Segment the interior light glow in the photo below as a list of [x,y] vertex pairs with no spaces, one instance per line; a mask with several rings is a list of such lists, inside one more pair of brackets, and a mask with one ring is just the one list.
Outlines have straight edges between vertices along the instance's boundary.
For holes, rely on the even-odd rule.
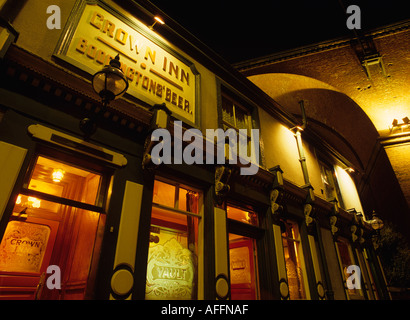
[[63,179],[64,175],[65,172],[61,169],[55,169],[52,174],[52,180],[55,182],[59,182]]
[[40,208],[41,202],[42,201],[34,197],[28,197],[28,202],[30,203],[31,207],[36,208]]

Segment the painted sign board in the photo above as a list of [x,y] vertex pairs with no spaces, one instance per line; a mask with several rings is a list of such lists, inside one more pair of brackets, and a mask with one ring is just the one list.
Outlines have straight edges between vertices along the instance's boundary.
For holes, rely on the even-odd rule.
[[91,74],[96,73],[113,58],[118,54],[120,55],[121,68],[129,81],[128,94],[151,105],[165,103],[175,117],[187,123],[194,125],[198,123],[197,114],[199,79],[199,74],[193,64],[179,53],[148,27],[134,17],[127,16],[107,6],[101,1],[84,1],[73,10],[56,50],[54,56],[67,62]]

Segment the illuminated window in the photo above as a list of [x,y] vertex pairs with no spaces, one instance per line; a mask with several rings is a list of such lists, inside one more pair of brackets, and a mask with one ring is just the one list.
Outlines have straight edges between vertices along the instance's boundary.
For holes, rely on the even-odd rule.
[[336,176],[333,169],[328,165],[320,161],[319,160],[319,164],[321,172],[321,177],[324,188],[324,194],[327,200],[331,200],[336,198],[337,202],[338,200],[338,205],[342,208],[344,208],[344,205],[340,190],[338,184]]
[[[351,265],[357,265],[355,262],[353,255],[352,249],[351,247],[346,240],[342,239],[338,239],[340,240],[337,243],[337,247],[344,280],[345,288],[347,288],[346,284],[346,280],[350,275],[352,275],[347,272],[347,268]],[[359,289],[347,289],[348,294],[351,299],[361,299],[363,298],[363,294],[361,290]]]
[[258,218],[256,213],[251,210],[245,210],[230,206],[227,206],[227,217],[230,219],[236,220],[245,223],[257,226],[258,224]]
[[155,180],[151,218],[150,242],[147,266],[147,276],[145,298],[151,300],[182,300],[197,299],[198,249],[198,227],[200,218],[201,192],[190,187],[178,184]]
[[[36,297],[43,299],[84,299],[90,272],[94,272],[95,268],[91,270],[92,264],[98,261],[98,252],[94,253],[95,246],[99,246],[102,239],[96,232],[104,227],[105,219],[103,212],[103,207],[108,187],[109,175],[88,170],[84,165],[86,162],[73,157],[55,153],[56,158],[41,155],[37,157],[16,200],[11,217],[0,245],[0,283],[5,275],[13,274],[12,280],[9,284],[16,287],[13,294],[21,294],[19,288],[32,295],[37,294],[36,287],[36,281],[40,282],[40,276],[50,264],[59,266],[61,271],[61,290],[48,290],[43,286],[42,295]],[[82,163],[81,167],[76,165],[77,161]],[[59,155],[64,161],[58,160]]]
[[[251,140],[252,118],[250,112],[244,107],[233,99],[225,94],[222,94],[222,123],[224,131],[231,128],[238,132],[237,133],[239,138],[239,129],[246,129],[246,139],[247,155],[250,156],[251,154]],[[241,138],[238,142],[242,142]]]
[[297,225],[296,223],[289,221],[284,222],[285,230],[282,234],[282,237],[284,252],[288,282],[290,299],[293,300],[306,299],[306,294],[304,286],[303,271],[302,266],[300,237]]
[[45,157],[39,155],[27,189],[63,198],[98,206],[98,197],[102,178],[101,174],[94,173],[84,169]]

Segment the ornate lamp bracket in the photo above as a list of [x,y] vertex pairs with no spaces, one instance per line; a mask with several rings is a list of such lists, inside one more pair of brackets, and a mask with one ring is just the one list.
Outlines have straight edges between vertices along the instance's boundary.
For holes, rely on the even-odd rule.
[[170,119],[172,112],[166,107],[165,103],[161,104],[156,104],[151,107],[150,111],[152,111],[152,116],[150,125],[144,146],[144,150],[142,162],[142,168],[145,170],[152,171],[159,166],[152,161],[151,151],[155,145],[163,142],[153,141],[152,138],[152,134],[154,130],[159,129],[167,129],[169,125]]
[[313,187],[309,184],[304,187],[308,192],[304,205],[304,208],[305,222],[308,229],[312,227],[312,223],[314,222],[313,213],[314,215],[314,209],[313,205],[315,198],[313,191]]
[[222,204],[224,198],[229,191],[230,189],[229,181],[232,171],[232,169],[227,166],[221,165],[220,165],[215,168],[215,197],[216,201],[219,205]]
[[336,235],[339,229],[336,225],[337,225],[338,220],[339,208],[337,204],[338,203],[336,199],[334,199],[330,201],[333,205],[332,208],[329,218],[329,219],[331,230],[331,232],[334,238],[336,238]]
[[357,213],[355,209],[352,209],[347,211],[353,215],[352,220],[350,226],[350,231],[352,243],[356,243],[356,242],[359,238],[360,234],[358,233],[359,231],[359,225],[357,217]]
[[270,196],[271,212],[274,219],[277,219],[282,212],[283,210],[283,197],[284,193],[283,172],[279,165],[268,170],[275,175],[274,176],[271,192],[270,190]]

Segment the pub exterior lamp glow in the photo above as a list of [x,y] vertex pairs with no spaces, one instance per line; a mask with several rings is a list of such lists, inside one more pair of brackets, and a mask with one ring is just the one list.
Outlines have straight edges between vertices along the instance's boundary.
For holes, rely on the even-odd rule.
[[[119,54],[109,62],[109,65],[104,66],[102,70],[93,75],[92,84],[94,91],[101,97],[104,110],[109,103],[109,102],[123,95],[128,88],[128,81],[120,67],[121,66]],[[91,116],[85,118],[80,121],[80,128],[84,135],[87,140],[96,130],[96,122],[95,124],[96,113]]]
[[128,81],[124,74],[120,68],[121,64],[119,60],[120,58],[118,53],[117,56],[109,62],[109,65],[107,65],[100,71],[94,74],[92,82],[93,88],[98,95],[102,98],[104,106],[106,105],[111,101],[119,97],[125,93],[128,88]]
[[162,18],[158,16],[154,16],[155,21],[154,22],[149,28],[152,30],[153,30],[153,27],[157,24],[155,23],[165,24],[165,23]]

